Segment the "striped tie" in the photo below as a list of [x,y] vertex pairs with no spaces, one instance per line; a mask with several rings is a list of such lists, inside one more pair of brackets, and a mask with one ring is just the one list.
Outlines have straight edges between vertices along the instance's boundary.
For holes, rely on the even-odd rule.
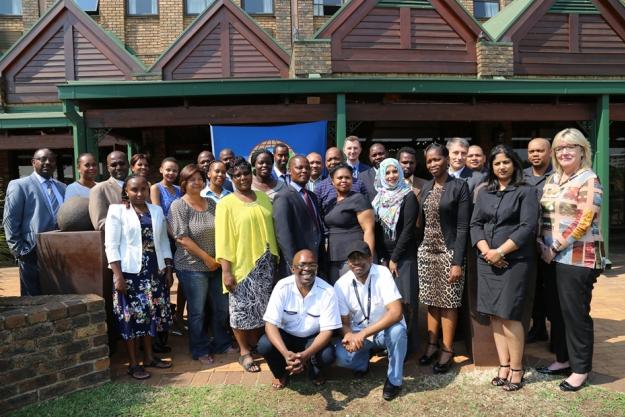
[[51,180],[47,180],[46,182],[47,186],[47,190],[48,196],[54,215],[56,216],[59,208],[59,203],[57,199],[53,189],[53,185]]

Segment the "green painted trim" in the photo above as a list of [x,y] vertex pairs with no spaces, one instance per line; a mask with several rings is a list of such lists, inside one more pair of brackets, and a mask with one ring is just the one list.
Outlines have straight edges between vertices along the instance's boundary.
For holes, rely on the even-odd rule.
[[346,99],[345,94],[337,94],[336,99],[336,145],[339,149],[343,149],[344,144],[346,136],[347,128],[346,105]]
[[358,93],[459,94],[502,95],[591,95],[605,94],[625,95],[625,82],[621,80],[597,80],[511,79],[438,78],[348,78],[239,80],[171,81],[71,82],[58,86],[60,100],[102,100],[115,99],[185,97],[237,95],[339,94]]
[[606,256],[609,260],[609,243],[610,239],[609,235],[610,227],[609,217],[610,185],[609,171],[610,165],[610,152],[609,148],[610,138],[610,132],[609,128],[610,122],[609,108],[610,104],[610,95],[604,94],[597,99],[597,109],[595,125],[596,146],[594,158],[594,167],[603,187],[603,192],[601,210],[601,231],[605,246]]
[[425,9],[432,9],[434,8],[431,3],[427,0],[378,0],[377,7],[403,7]]
[[569,14],[600,14],[600,11],[596,7],[592,0],[556,0],[553,4],[548,11],[548,13]]
[[526,11],[532,4],[535,0],[514,0],[500,11],[499,13],[481,25],[490,36],[493,41],[499,40]]
[[63,112],[63,107],[62,102],[58,104],[44,104],[40,105],[36,104],[32,105],[5,105],[4,107],[5,113],[36,113]]
[[0,129],[24,129],[41,128],[64,127],[72,126],[71,121],[67,119],[62,112],[42,112],[36,113],[32,112],[30,113],[4,113],[0,114]]

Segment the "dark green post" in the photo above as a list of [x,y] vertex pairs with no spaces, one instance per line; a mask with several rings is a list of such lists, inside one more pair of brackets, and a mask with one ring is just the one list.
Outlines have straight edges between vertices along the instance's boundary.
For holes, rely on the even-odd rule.
[[606,256],[609,258],[609,229],[610,225],[609,218],[609,192],[610,180],[609,176],[610,162],[609,146],[610,144],[610,123],[609,106],[610,104],[609,95],[598,96],[595,126],[596,148],[593,163],[595,172],[597,173],[603,187],[603,196],[601,210],[601,230],[605,243]]
[[346,114],[346,101],[345,94],[337,94],[336,99],[336,145],[339,149],[343,149],[344,144],[346,136],[347,125]]

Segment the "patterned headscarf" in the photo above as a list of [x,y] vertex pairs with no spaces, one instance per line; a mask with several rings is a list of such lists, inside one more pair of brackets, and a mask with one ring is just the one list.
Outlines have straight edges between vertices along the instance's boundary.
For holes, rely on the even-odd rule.
[[[374,181],[374,186],[377,192],[376,196],[372,203],[373,208],[384,229],[385,235],[395,241],[396,235],[396,227],[399,217],[400,208],[404,198],[412,189],[405,183],[403,171],[398,161],[393,158],[387,158],[381,162]],[[389,166],[395,166],[398,172],[399,176],[397,183],[392,187],[385,179],[386,171]]]

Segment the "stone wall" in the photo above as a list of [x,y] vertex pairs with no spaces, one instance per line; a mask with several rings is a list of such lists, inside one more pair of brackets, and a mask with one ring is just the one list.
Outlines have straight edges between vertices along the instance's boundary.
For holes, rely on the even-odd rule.
[[30,297],[0,297],[0,414],[36,402],[50,399],[82,389],[102,384],[110,380],[110,368],[105,306],[104,301],[100,296],[91,295],[61,295]]
[[479,41],[477,44],[477,78],[508,77],[513,76],[514,67],[513,48],[513,43],[501,42],[497,43],[486,41]]

